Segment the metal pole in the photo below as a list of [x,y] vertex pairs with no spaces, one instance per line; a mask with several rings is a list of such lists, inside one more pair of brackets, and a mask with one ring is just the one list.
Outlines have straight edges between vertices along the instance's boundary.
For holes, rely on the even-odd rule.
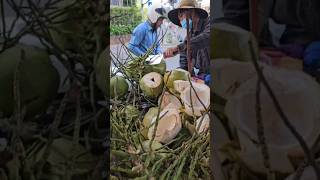
[[192,73],[192,66],[191,51],[190,43],[191,35],[191,27],[189,27],[189,22],[190,14],[188,11],[187,16],[187,54],[188,70],[191,75]]

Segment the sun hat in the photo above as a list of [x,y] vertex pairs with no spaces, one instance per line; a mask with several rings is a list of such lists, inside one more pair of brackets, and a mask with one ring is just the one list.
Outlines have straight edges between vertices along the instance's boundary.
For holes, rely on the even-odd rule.
[[194,9],[195,9],[198,14],[200,17],[200,18],[204,19],[208,17],[208,13],[203,9],[199,7],[198,6],[197,2],[194,0],[181,0],[178,6],[178,8],[172,10],[168,13],[168,17],[171,22],[181,27],[181,25],[179,20],[178,15],[179,10]]

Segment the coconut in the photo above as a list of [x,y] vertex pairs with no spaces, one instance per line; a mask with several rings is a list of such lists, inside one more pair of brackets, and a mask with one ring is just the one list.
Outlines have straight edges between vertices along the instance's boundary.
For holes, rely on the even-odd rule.
[[196,129],[198,133],[201,133],[205,132],[209,129],[210,123],[210,119],[208,114],[205,114],[205,115],[196,120]]
[[113,98],[117,97],[118,98],[122,98],[128,91],[129,86],[125,79],[123,77],[119,76],[115,76],[111,78],[110,83],[110,97]]
[[143,78],[141,79],[139,84],[142,91],[145,95],[149,97],[154,98],[158,97],[161,93],[163,89],[163,80],[162,76],[158,73],[154,72],[152,72],[143,76]]
[[[320,87],[318,83],[309,76],[302,72],[268,67],[266,66],[263,72],[272,89],[289,121],[303,138],[309,147],[311,147],[320,133],[320,113],[318,108],[320,105]],[[268,173],[264,166],[260,146],[252,142],[252,140],[258,141],[257,133],[256,106],[256,89],[258,77],[256,76],[241,85],[234,95],[227,102],[225,111],[229,119],[237,130],[241,147],[241,156],[243,160],[252,170],[263,173]],[[261,115],[264,126],[265,137],[269,152],[271,166],[273,170],[283,173],[289,173],[295,171],[288,157],[295,158],[301,157],[304,154],[298,142],[281,119],[271,99],[264,86],[265,85],[261,85],[260,97],[261,107]]]
[[[182,128],[182,124],[181,119],[179,113],[176,109],[169,109],[167,110],[161,111],[159,118],[157,129],[155,135],[155,140],[160,142],[163,143],[168,143],[173,139],[174,139],[181,129]],[[149,130],[148,134],[148,138],[151,139],[154,133],[155,129],[155,124],[157,117],[154,117],[151,122],[152,126]]]
[[151,64],[145,65],[144,74],[146,74],[152,72],[156,72],[162,75],[164,75],[166,71],[166,64],[164,60],[160,60],[162,61],[158,64]]
[[250,40],[253,44],[255,54],[258,58],[258,45],[254,36],[252,33],[241,28],[230,24],[222,23],[217,23],[212,27],[211,34],[211,59],[228,58],[233,59],[241,61],[248,61],[252,60],[249,42]]
[[190,116],[202,116],[202,112],[204,112],[208,107],[209,109],[210,101],[210,89],[207,85],[198,83],[194,83],[193,85],[193,89],[191,86],[187,88],[181,93],[180,97],[185,107],[185,112]]
[[[171,107],[175,107],[175,109],[180,109],[182,105],[180,101],[176,96],[169,93],[170,92],[165,92],[162,98],[162,102],[160,103],[161,98],[158,99],[158,103],[161,109],[162,110],[168,106],[170,104]],[[161,107],[160,105],[161,103]]]
[[107,58],[108,56],[109,51],[109,47],[108,47],[101,53],[97,61],[95,66],[96,80],[97,85],[100,90],[108,97],[110,92],[107,90],[111,87],[107,87],[109,86],[109,82],[108,84],[107,81],[110,77],[110,75],[108,72]]
[[[67,165],[71,158],[74,158],[74,163],[78,165],[74,167],[74,169],[70,173],[71,177],[75,178],[89,173],[94,170],[94,166],[98,160],[98,159],[91,154],[87,149],[80,144],[74,142],[63,138],[54,139],[51,145],[51,147],[46,159],[45,160],[46,164],[48,164],[47,168],[47,172],[48,176],[53,177],[57,177],[53,179],[59,179],[59,177],[64,176],[65,172],[60,169],[68,169],[68,165]],[[38,152],[33,155],[27,157],[25,161],[28,166],[33,164],[42,162],[44,160],[43,157],[46,152],[46,146],[43,146]]]
[[189,74],[189,72],[182,69],[175,69],[170,72],[166,72],[164,76],[164,82],[166,86],[170,91],[174,93],[174,87],[173,85],[174,81],[179,80],[181,80],[188,81],[190,77],[191,80],[190,72]]
[[151,120],[155,117],[156,117],[159,110],[159,108],[157,107],[152,107],[152,109],[151,107],[145,115],[143,121],[143,128],[142,126],[143,130],[142,129],[141,133],[147,140],[148,136],[148,128],[149,128],[151,124]]
[[188,87],[190,87],[190,82],[188,81],[181,80],[177,80],[173,82],[173,86],[175,91],[179,93],[181,93]]
[[20,98],[22,105],[27,109],[27,116],[33,116],[46,110],[50,103],[54,98],[57,92],[60,83],[59,74],[52,64],[46,51],[29,46],[22,45],[18,45],[11,48],[7,49],[2,53],[0,55],[0,115],[2,111],[4,116],[9,116],[13,113],[14,107],[14,75],[17,69],[19,60],[21,59],[21,51],[24,50],[25,54],[25,59],[21,63],[19,67],[19,74],[18,72],[20,87]]
[[252,63],[250,62],[241,62],[229,59],[218,59],[212,62],[211,76],[212,74],[212,81],[216,84],[212,88],[215,93],[220,96],[226,99],[227,99],[234,94],[237,89],[240,85],[242,83],[253,77],[256,73],[256,71]]

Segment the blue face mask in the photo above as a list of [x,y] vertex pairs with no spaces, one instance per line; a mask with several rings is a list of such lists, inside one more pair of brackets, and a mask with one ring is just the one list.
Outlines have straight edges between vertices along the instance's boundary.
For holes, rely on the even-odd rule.
[[[187,20],[185,19],[184,18],[181,22],[181,24],[182,28],[187,29]],[[189,19],[189,28],[193,27],[192,26],[192,21],[193,20]]]

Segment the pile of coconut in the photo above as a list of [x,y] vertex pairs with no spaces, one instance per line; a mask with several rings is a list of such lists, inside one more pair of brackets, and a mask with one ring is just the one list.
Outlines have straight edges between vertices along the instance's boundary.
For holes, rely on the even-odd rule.
[[[144,68],[137,69],[134,78],[130,78],[133,74],[128,74],[128,69],[122,71],[117,70],[111,78],[110,86],[111,104],[111,124],[112,130],[111,151],[111,163],[115,163],[115,165],[123,164],[123,158],[120,163],[118,153],[125,154],[135,161],[125,165],[129,172],[124,173],[118,169],[113,169],[112,173],[114,177],[141,177],[146,176],[147,171],[153,175],[150,176],[158,177],[162,176],[168,178],[175,176],[187,178],[199,178],[208,177],[209,169],[209,125],[210,88],[203,83],[193,82],[189,72],[181,69],[177,69],[170,71],[165,71],[165,67],[160,64],[148,66],[148,71]],[[181,153],[189,154],[184,156],[178,154]],[[190,167],[192,171],[187,173]],[[190,157],[194,158],[192,162]]]

